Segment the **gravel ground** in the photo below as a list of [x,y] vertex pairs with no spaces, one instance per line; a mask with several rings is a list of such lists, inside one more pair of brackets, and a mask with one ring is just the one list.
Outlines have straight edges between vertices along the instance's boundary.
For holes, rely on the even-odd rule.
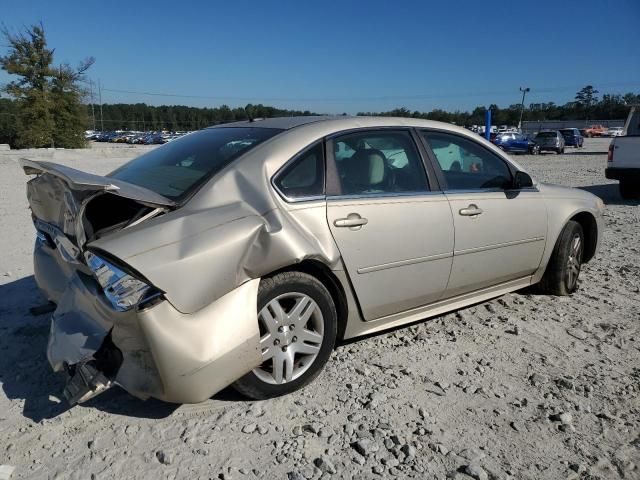
[[142,151],[138,148],[95,146],[92,150],[0,152],[0,216],[4,225],[0,246],[0,464],[15,466],[12,478],[217,478],[350,478],[491,479],[640,478],[640,209],[637,203],[621,201],[616,186],[603,177],[608,139],[587,139],[583,150],[568,149],[564,155],[521,156],[516,159],[542,181],[585,188],[603,199],[607,205],[605,237],[600,252],[583,270],[579,289],[573,296],[560,298],[522,291],[421,323],[339,346],[321,376],[305,390],[282,398],[260,402],[246,401],[229,389],[202,404],[178,407],[157,401],[140,401],[115,388],[83,405],[69,409],[58,398],[65,380],[51,373],[45,354],[48,330],[48,316],[30,316],[28,308],[43,303],[33,282],[31,252],[34,235],[25,196],[25,178],[15,162],[19,156],[48,159],[96,173],[105,173]]

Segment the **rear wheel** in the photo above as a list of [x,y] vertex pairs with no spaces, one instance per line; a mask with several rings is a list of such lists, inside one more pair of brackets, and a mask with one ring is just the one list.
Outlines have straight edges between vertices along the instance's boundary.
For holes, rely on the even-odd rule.
[[584,235],[583,230],[580,224],[574,221],[569,221],[565,226],[556,242],[555,246],[543,277],[540,283],[542,290],[550,294],[562,296],[571,294],[576,290],[578,279],[581,269],[582,260],[584,251]]
[[530,153],[533,155],[537,155],[540,153],[540,149],[539,145],[533,145],[530,150]]
[[308,384],[318,375],[328,359],[334,346],[337,333],[337,313],[332,297],[324,285],[313,276],[299,272],[284,272],[261,281],[258,293],[258,319],[263,363],[234,383],[233,387],[245,396],[255,399],[265,399],[290,393]]

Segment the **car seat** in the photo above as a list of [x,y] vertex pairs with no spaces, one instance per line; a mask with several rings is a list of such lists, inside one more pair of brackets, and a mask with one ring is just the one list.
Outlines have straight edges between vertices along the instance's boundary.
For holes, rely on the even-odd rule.
[[385,155],[380,150],[368,148],[358,150],[348,159],[342,160],[343,171],[341,174],[344,194],[355,194],[368,192],[385,191],[389,175],[389,169]]

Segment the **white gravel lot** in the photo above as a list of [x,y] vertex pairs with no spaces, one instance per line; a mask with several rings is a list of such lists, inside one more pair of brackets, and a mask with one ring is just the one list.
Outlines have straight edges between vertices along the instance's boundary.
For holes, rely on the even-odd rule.
[[16,163],[20,156],[54,161],[99,174],[106,173],[146,148],[102,145],[80,151],[45,150],[0,152],[0,400],[0,465],[16,466],[12,479],[105,478],[337,478],[501,479],[640,478],[640,208],[637,202],[623,202],[617,194],[617,185],[604,179],[607,139],[586,139],[584,149],[568,149],[564,155],[521,156],[516,159],[542,181],[581,187],[603,198],[607,206],[605,237],[598,256],[583,269],[579,290],[572,296],[560,298],[522,291],[414,325],[339,346],[321,377],[303,391],[271,401],[249,402],[228,389],[201,405],[179,407],[156,401],[140,401],[115,388],[85,404],[69,409],[59,399],[64,380],[52,373],[45,357],[49,317],[29,315],[29,308],[43,302],[34,285],[31,253],[34,235],[25,195],[25,177]]

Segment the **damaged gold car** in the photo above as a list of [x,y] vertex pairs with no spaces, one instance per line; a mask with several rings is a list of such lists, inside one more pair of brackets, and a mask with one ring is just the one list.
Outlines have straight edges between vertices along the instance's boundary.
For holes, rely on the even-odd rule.
[[245,121],[198,131],[140,156],[104,177],[49,163],[21,160],[25,173],[37,176],[28,182],[27,193],[37,234],[34,257],[35,280],[46,298],[55,304],[47,355],[54,370],[69,373],[65,394],[71,404],[83,401],[115,384],[134,395],[181,403],[201,402],[230,384],[250,398],[266,398],[288,393],[310,382],[323,368],[336,342],[420,320],[538,283],[550,293],[564,295],[575,290],[581,265],[595,255],[602,232],[602,202],[588,192],[538,183],[501,151],[469,131],[446,124],[412,119],[304,117]]

